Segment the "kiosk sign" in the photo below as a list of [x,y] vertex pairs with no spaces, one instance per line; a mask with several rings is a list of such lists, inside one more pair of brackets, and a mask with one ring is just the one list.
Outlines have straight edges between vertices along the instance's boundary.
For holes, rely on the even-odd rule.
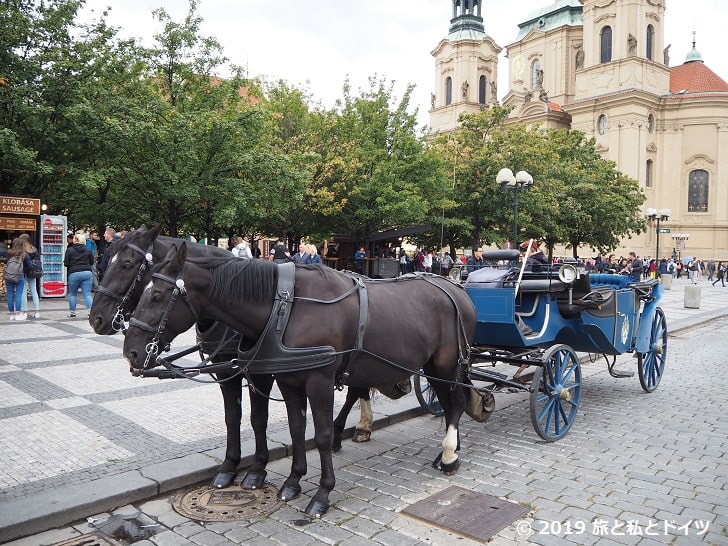
[[41,203],[40,199],[8,196],[0,196],[0,214],[9,214],[32,215],[39,216],[41,213]]

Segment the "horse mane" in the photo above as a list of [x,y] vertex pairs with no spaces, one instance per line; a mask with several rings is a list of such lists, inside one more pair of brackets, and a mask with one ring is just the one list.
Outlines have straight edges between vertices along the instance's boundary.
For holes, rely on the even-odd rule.
[[228,252],[226,256],[214,255],[192,258],[188,257],[187,261],[193,263],[210,271],[210,284],[208,290],[211,299],[221,301],[225,300],[247,302],[255,304],[269,303],[275,298],[278,280],[278,265],[265,260],[233,258]]

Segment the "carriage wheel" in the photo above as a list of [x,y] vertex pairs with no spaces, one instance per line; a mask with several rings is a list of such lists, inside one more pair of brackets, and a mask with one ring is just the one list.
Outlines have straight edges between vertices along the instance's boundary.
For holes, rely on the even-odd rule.
[[565,345],[557,345],[548,349],[544,355],[542,365],[537,368],[534,374],[532,384],[534,391],[530,396],[530,413],[533,426],[539,436],[547,441],[552,442],[561,438],[567,433],[575,419],[579,407],[581,384],[581,370],[579,360],[573,350]]
[[[427,379],[417,374],[414,377],[414,388],[416,396],[421,406],[429,413],[436,416],[442,416],[444,412],[438,399],[435,390]],[[423,373],[421,369],[419,373]]]
[[652,325],[650,339],[650,349],[645,353],[638,353],[638,372],[640,383],[644,391],[648,392],[652,392],[656,389],[660,382],[663,374],[667,355],[667,328],[664,313],[661,308],[657,307]]

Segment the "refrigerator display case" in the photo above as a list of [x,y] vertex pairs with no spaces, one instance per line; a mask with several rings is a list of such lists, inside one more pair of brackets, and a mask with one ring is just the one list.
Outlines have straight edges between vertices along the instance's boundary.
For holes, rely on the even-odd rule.
[[41,279],[39,296],[44,297],[65,297],[67,288],[66,270],[63,265],[63,261],[66,249],[67,218],[63,216],[41,215],[40,230],[40,250],[43,267],[43,275]]

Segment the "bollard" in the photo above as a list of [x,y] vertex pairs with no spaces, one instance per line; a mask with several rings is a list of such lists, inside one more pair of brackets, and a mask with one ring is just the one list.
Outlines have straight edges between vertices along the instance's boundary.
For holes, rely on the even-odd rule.
[[684,302],[684,308],[699,309],[700,305],[701,290],[700,286],[694,285],[685,285]]
[[661,282],[664,286],[665,291],[666,290],[671,290],[672,282],[672,274],[670,273],[662,273],[661,276]]

